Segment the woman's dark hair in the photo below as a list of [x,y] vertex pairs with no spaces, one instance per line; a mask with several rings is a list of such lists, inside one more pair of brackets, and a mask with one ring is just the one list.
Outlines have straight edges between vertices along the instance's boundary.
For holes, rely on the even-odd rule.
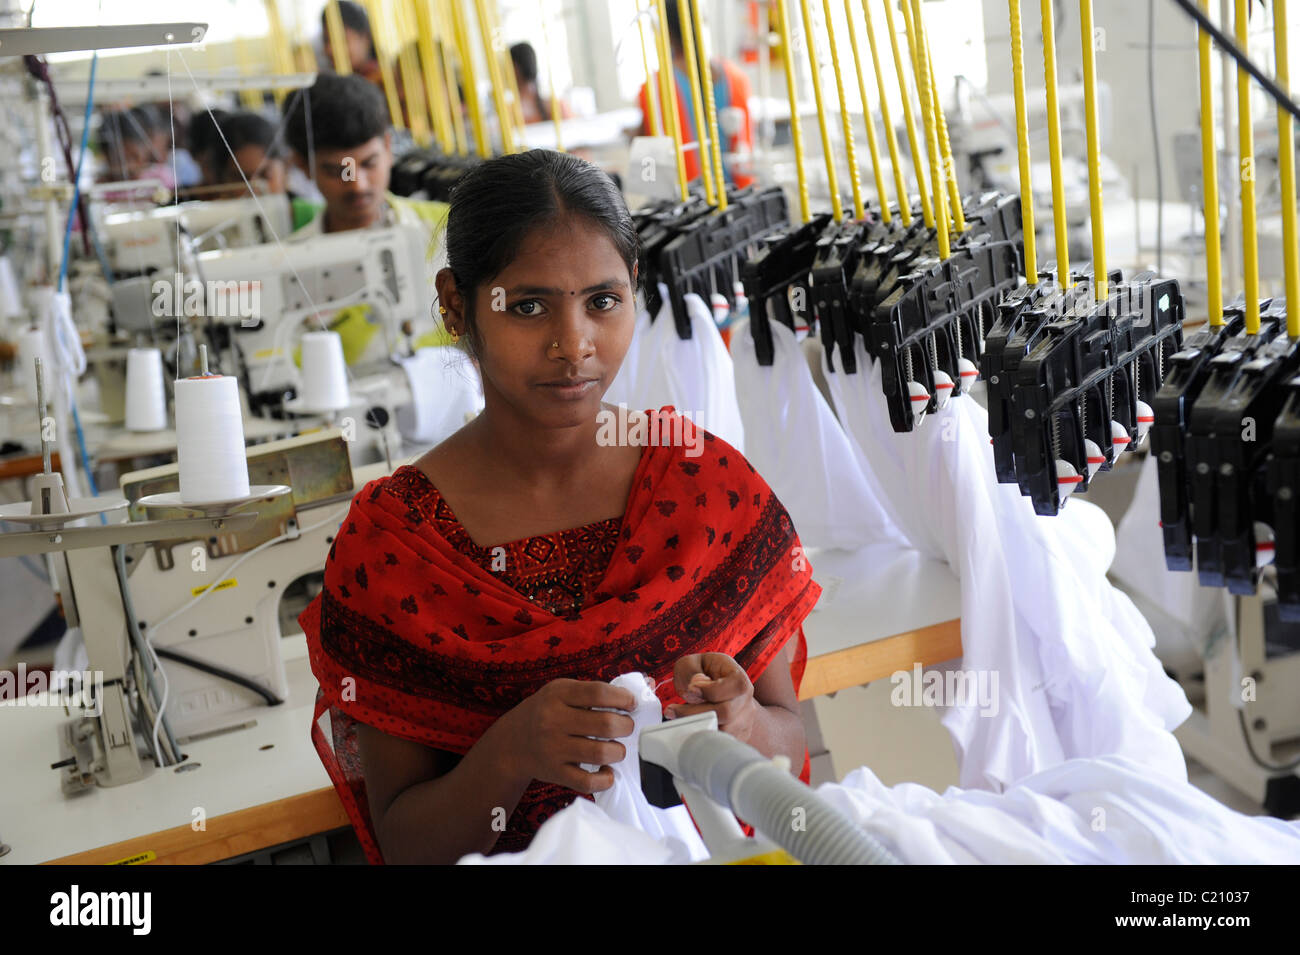
[[535,148],[525,152],[500,156],[473,167],[452,189],[445,233],[446,260],[458,291],[465,297],[466,338],[472,352],[477,352],[477,332],[473,314],[474,291],[500,273],[514,260],[522,243],[531,232],[568,214],[584,217],[608,235],[632,275],[639,253],[639,237],[623,197],[614,181],[598,167],[571,154]]
[[222,156],[224,152],[217,130],[218,125],[224,124],[231,113],[218,107],[211,110],[201,110],[195,113],[191,121],[189,132],[189,139],[191,154],[198,162],[210,162],[215,150],[220,147]]
[[97,139],[97,144],[101,151],[106,152],[125,142],[135,142],[149,145],[151,137],[157,132],[165,128],[161,116],[152,105],[142,104],[131,108],[103,111]]
[[[353,0],[337,0],[343,27],[365,36],[369,44],[369,54],[371,59],[377,59],[377,53],[368,16],[364,8]],[[327,10],[322,8],[321,19],[322,30],[328,37]]]
[[511,46],[509,52],[514,66],[523,80],[527,82],[536,82],[538,77],[538,64],[536,51],[528,42],[521,42]]

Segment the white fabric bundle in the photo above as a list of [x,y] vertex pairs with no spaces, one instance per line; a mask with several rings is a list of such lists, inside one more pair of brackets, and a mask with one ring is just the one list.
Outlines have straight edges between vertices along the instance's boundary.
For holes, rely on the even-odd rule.
[[[629,841],[632,851],[653,856],[666,852],[667,857],[655,861],[683,863],[707,857],[708,853],[684,805],[665,810],[651,805],[642,793],[638,752],[640,731],[662,722],[662,707],[649,680],[642,673],[627,673],[611,681],[611,685],[629,690],[637,700],[632,716],[635,726],[631,735],[618,740],[626,746],[626,758],[612,765],[615,781],[612,787],[595,795],[595,806],[581,798],[554,818],[569,817],[557,828],[547,821],[524,853],[500,854],[489,858],[473,854],[460,861],[466,864],[510,864],[512,856],[526,856],[529,864],[540,862],[556,864],[598,861],[590,857],[585,834],[579,839],[570,837],[579,830],[601,833],[592,842],[602,861],[619,862],[618,854],[608,855],[621,845],[620,830],[627,829],[641,838]],[[590,772],[599,767],[583,766]],[[574,812],[579,803],[585,807]]]
[[985,411],[972,401],[959,397],[908,435],[893,432],[881,388],[881,371],[857,340],[858,375],[826,370],[832,396],[864,469],[876,475],[896,524],[920,552],[947,561],[962,583],[962,671],[996,680],[997,710],[990,716],[971,698],[948,709],[943,719],[957,751],[962,787],[1001,790],[1026,776],[1076,757],[1123,755],[1171,778],[1186,780],[1185,761],[1171,730],[1187,718],[1191,709],[1180,687],[1166,676],[1151,650],[1155,638],[1127,597],[1113,588],[1103,576],[1114,554],[1113,534],[1103,514],[1082,500],[1072,500],[1058,517],[1039,518],[1015,486],[996,484]]
[[482,410],[484,401],[480,376],[473,363],[462,350],[449,346],[432,346],[419,349],[414,355],[400,360],[412,395],[412,402],[397,409],[397,421],[400,432],[409,441],[436,445],[458,430],[473,416]]
[[707,304],[695,293],[684,297],[693,337],[686,341],[678,337],[666,286],[659,284],[663,302],[653,323],[644,311],[638,314],[632,345],[619,372],[604,398],[609,404],[625,404],[636,410],[656,409],[668,405],[744,453],[744,427],[737,401],[733,364]]
[[814,381],[803,352],[792,330],[778,322],[771,322],[775,359],[769,368],[758,363],[748,320],[735,325],[731,339],[738,400],[747,439],[746,457],[769,485],[790,514],[803,546],[854,549],[891,540],[902,548],[910,546],[882,505],[884,495],[873,473],[863,471],[849,440]]

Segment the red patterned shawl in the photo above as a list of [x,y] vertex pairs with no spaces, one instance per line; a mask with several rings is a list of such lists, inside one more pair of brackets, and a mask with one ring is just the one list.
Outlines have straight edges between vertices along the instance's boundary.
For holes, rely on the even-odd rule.
[[[321,686],[312,727],[313,740],[371,862],[383,862],[370,819],[350,722],[359,721],[394,736],[457,754],[465,754],[497,718],[556,677],[608,681],[626,671],[642,671],[657,681],[663,703],[680,702],[671,681],[674,661],[690,653],[723,652],[735,658],[755,682],[792,636],[798,640],[792,677],[797,691],[806,657],[801,624],[820,594],[787,512],[752,466],[726,442],[681,419],[685,439],[677,446],[648,447],[643,453],[623,517],[622,532],[601,583],[581,611],[555,617],[456,549],[432,527],[429,500],[408,468],[366,485],[355,497],[326,563],[323,591],[299,617],[308,639],[311,666]],[[318,722],[329,709],[335,745],[331,748]],[[513,817],[496,850],[524,847],[505,838],[517,823]]]

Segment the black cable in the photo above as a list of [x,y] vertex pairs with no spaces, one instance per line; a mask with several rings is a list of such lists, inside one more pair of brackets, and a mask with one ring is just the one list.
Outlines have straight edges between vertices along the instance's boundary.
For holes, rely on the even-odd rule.
[[1155,0],[1148,0],[1148,38],[1147,43],[1149,103],[1156,177],[1157,209],[1156,270],[1158,274],[1163,273],[1163,175],[1161,162],[1160,139],[1156,98],[1154,59]]
[[1174,0],[1174,2],[1196,21],[1199,26],[1213,38],[1223,51],[1227,53],[1236,61],[1240,68],[1244,69],[1261,84],[1278,105],[1300,120],[1300,106],[1270,78],[1225,34],[1190,0]]
[[236,684],[257,693],[271,706],[281,705],[284,701],[265,688],[248,678],[220,667],[193,658],[165,647],[155,646],[154,651],[160,658],[167,659]]

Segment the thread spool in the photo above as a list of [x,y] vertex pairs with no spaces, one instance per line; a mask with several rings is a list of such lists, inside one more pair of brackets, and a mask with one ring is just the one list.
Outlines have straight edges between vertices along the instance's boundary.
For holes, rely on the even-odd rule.
[[161,351],[153,348],[132,348],[128,354],[126,385],[126,400],[125,423],[128,430],[138,432],[156,431],[167,428],[166,402]]
[[232,376],[207,375],[175,380],[175,408],[181,502],[188,504],[198,504],[237,500],[249,496],[249,483],[244,438],[242,412],[236,378]]
[[301,344],[302,387],[301,403],[304,410],[317,411],[339,410],[351,404],[341,336],[336,332],[326,331],[304,333]]
[[23,312],[18,283],[11,263],[7,256],[0,256],[0,318],[7,319],[21,316]]

